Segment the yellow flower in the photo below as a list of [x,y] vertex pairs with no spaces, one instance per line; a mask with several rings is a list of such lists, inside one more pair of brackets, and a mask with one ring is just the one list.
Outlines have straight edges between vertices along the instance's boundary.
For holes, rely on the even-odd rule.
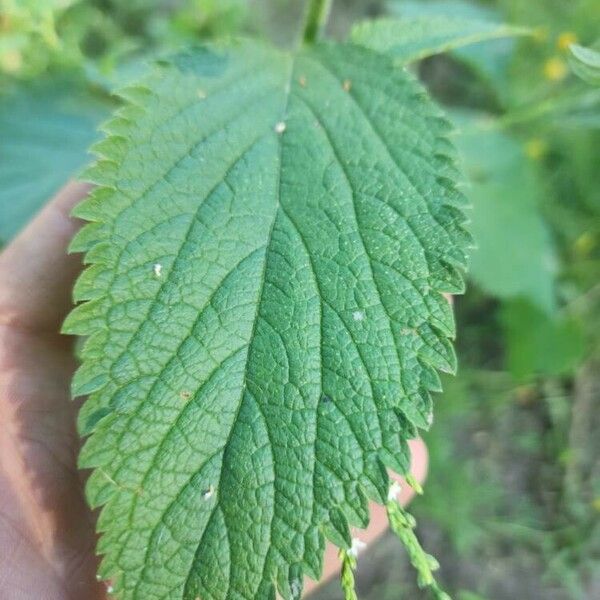
[[544,77],[551,81],[559,81],[563,79],[567,75],[568,71],[566,63],[563,59],[557,56],[553,56],[547,60],[544,64],[543,69]]
[[574,32],[570,31],[564,31],[557,37],[556,44],[557,48],[562,51],[567,51],[570,45],[578,41],[578,37]]
[[542,158],[546,153],[548,148],[545,140],[535,137],[537,138],[532,138],[526,142],[524,147],[525,153],[530,159],[534,160],[538,160]]

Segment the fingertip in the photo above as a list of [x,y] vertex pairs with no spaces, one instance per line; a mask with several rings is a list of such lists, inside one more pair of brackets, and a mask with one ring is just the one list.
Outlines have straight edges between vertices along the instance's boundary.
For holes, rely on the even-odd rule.
[[419,437],[408,441],[408,444],[411,451],[411,473],[416,480],[421,484],[425,481],[427,475],[429,460],[429,456],[427,447],[423,439]]
[[81,222],[69,215],[73,207],[89,193],[90,185],[72,181],[65,185],[0,254],[0,317],[4,324],[24,327],[33,332],[58,332],[60,325],[71,305],[71,290],[73,282],[81,268],[81,257],[67,255],[67,247],[74,234],[81,227]]
[[70,180],[64,187],[59,190],[50,203],[49,206],[54,205],[57,209],[61,210],[66,217],[73,218],[72,212],[76,205],[88,195],[93,186],[87,183],[75,180]]

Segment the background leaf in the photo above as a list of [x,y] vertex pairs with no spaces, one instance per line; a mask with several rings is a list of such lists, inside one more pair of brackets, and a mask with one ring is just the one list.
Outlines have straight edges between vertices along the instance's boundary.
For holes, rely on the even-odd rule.
[[391,55],[402,65],[430,56],[487,40],[526,34],[528,30],[481,20],[466,19],[453,16],[430,15],[399,18],[383,18],[359,23],[352,29],[351,38],[356,43]]
[[18,86],[0,96],[0,218],[0,241],[7,241],[21,228],[38,209],[45,202],[71,177],[75,176],[88,159],[87,148],[97,136],[96,129],[99,123],[108,113],[107,105],[95,98],[82,86],[69,81],[41,81],[34,84]]
[[600,85],[600,51],[591,48],[587,48],[576,44],[570,45],[571,57],[571,64],[574,71],[579,77],[594,85]]
[[484,290],[500,298],[525,297],[548,314],[556,308],[554,281],[557,271],[557,259],[549,231],[540,213],[539,206],[540,184],[532,164],[516,141],[501,133],[485,127],[485,118],[465,121],[458,117],[463,131],[456,136],[456,143],[461,152],[470,181],[468,195],[472,203],[472,230],[476,244],[470,263],[470,276]]
[[[508,69],[519,35],[526,32],[524,27],[517,35],[488,39],[482,42],[474,43],[454,48],[450,53],[453,58],[468,66],[477,76],[479,84],[484,83],[492,87],[495,95],[502,99],[506,98],[508,82]],[[468,22],[486,23],[491,28],[496,27],[501,28],[508,18],[497,7],[461,0],[436,0],[424,2],[417,0],[393,0],[388,3],[390,14],[401,18],[434,19],[448,18],[453,19],[463,19]]]
[[519,379],[527,379],[532,373],[546,375],[557,376],[571,373],[582,357],[584,350],[584,341],[581,329],[575,321],[567,318],[552,318],[529,303],[517,300],[506,304],[502,311],[502,316],[508,348],[508,366],[512,374]]

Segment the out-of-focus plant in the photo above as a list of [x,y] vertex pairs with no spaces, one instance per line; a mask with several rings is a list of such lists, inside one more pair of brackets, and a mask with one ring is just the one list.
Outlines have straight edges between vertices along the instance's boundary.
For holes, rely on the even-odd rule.
[[[96,129],[118,100],[110,95],[113,89],[125,84],[140,73],[148,59],[155,55],[167,52],[188,40],[227,34],[245,27],[260,27],[249,23],[247,2],[240,0],[133,0],[126,2],[119,0],[0,0],[0,134],[5,141],[0,146],[0,243],[10,238],[27,220],[39,206],[86,162],[86,149],[96,135]],[[36,177],[24,177],[24,171],[35,170]]]
[[79,0],[0,0],[0,70],[6,73],[15,74],[22,72],[35,73],[45,66],[50,56],[63,55],[66,59],[65,41],[60,38],[57,29],[57,23],[67,11],[79,2]]
[[[445,57],[423,61],[418,71],[451,111],[457,128],[457,140],[470,181],[468,192],[473,205],[473,231],[478,247],[472,258],[470,294],[456,303],[461,332],[459,351],[470,365],[456,384],[447,387],[448,414],[457,414],[452,433],[441,431],[449,417],[441,415],[442,424],[429,440],[433,464],[447,464],[448,457],[463,450],[471,428],[498,437],[500,422],[516,419],[525,404],[540,422],[540,432],[519,436],[512,425],[510,444],[522,444],[521,453],[532,453],[544,474],[538,483],[553,500],[541,505],[531,500],[516,511],[500,478],[478,472],[469,480],[474,487],[486,476],[494,491],[479,501],[436,474],[431,485],[449,490],[448,504],[461,507],[449,513],[436,504],[440,492],[425,498],[421,510],[440,524],[463,552],[510,538],[542,556],[547,577],[574,598],[586,598],[591,573],[597,568],[599,469],[589,466],[598,460],[598,448],[589,432],[598,408],[597,377],[600,342],[600,263],[600,91],[597,86],[600,61],[595,44],[600,28],[600,5],[593,0],[575,0],[569,3],[498,0],[492,2],[395,0],[387,4],[394,15],[468,15],[532,28],[533,35],[460,49]],[[465,511],[464,527],[456,527],[454,516]],[[502,523],[494,525],[498,512],[504,515]]]
[[[472,260],[472,279],[483,291],[505,303],[503,322],[509,368],[522,379],[543,372],[558,375],[572,372],[582,354],[582,331],[586,331],[588,347],[594,346],[596,328],[586,326],[594,298],[593,282],[599,275],[599,231],[600,177],[592,162],[600,137],[600,93],[570,74],[569,54],[575,69],[585,69],[590,75],[597,58],[593,50],[574,45],[578,40],[591,42],[600,21],[600,8],[597,3],[583,0],[570,3],[568,12],[558,3],[525,3],[514,0],[500,0],[494,8],[469,1],[398,1],[389,3],[391,13],[403,15],[468,15],[499,22],[504,20],[532,28],[532,36],[466,47],[453,53],[453,60],[443,73],[431,74],[431,63],[424,65],[424,75],[433,79],[432,85],[442,88],[443,99],[454,108],[465,165],[470,175],[474,228],[479,248]],[[538,339],[544,322],[549,340],[558,327],[570,341],[557,349],[545,344],[532,344],[537,356],[534,360],[514,346],[521,342],[509,334],[511,315],[523,314],[512,302],[530,303],[529,311],[541,311],[539,318],[522,320],[520,338]],[[487,97],[469,95],[475,81],[490,91]],[[460,78],[467,82],[459,89],[451,80],[463,66],[470,70]],[[543,353],[552,353],[555,357],[544,360]],[[468,113],[456,111],[460,107],[471,109]],[[535,365],[545,365],[541,372]]]
[[600,85],[600,51],[591,48],[587,48],[573,43],[570,47],[571,54],[570,61],[573,71],[581,78],[591,84],[596,85]]

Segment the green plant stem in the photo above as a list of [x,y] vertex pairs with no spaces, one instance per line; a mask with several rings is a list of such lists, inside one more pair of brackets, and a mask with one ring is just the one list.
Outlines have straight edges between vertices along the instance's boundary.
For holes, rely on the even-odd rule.
[[312,43],[320,38],[327,23],[333,2],[333,0],[309,0],[309,3],[306,15],[303,39],[304,43]]
[[401,541],[407,551],[410,561],[417,573],[417,582],[420,588],[427,587],[436,600],[451,600],[450,596],[439,586],[434,576],[434,571],[440,568],[435,558],[424,551],[414,531],[416,523],[413,517],[394,500],[390,500],[386,506],[388,518],[391,529]]
[[355,589],[354,571],[356,568],[356,558],[352,556],[345,550],[341,550],[339,555],[342,563],[341,572],[340,571],[342,589],[344,593],[344,600],[358,600]]

